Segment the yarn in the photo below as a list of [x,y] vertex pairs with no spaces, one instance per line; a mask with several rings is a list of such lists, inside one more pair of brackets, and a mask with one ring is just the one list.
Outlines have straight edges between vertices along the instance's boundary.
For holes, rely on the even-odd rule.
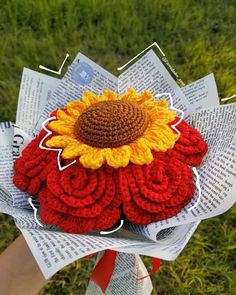
[[141,94],[136,93],[133,89],[129,89],[126,94],[120,96],[111,91],[104,91],[101,96],[86,91],[80,101],[73,101],[67,104],[66,110],[58,110],[56,115],[57,119],[49,123],[49,129],[53,131],[54,135],[50,139],[46,141],[46,146],[50,148],[60,148],[63,150],[61,155],[63,159],[72,159],[77,158],[85,168],[98,169],[105,163],[114,168],[125,167],[131,162],[138,165],[149,164],[153,161],[152,151],[160,151],[164,152],[173,147],[179,135],[174,133],[168,125],[175,117],[175,113],[169,110],[166,100],[156,101],[150,92],[145,91]]
[[[198,130],[194,128],[189,125],[184,121],[182,121],[178,124],[177,128],[180,132],[181,134],[178,140],[175,144],[173,148],[168,150],[167,153],[169,155],[173,158],[176,158],[190,166],[199,166],[201,163],[208,150],[208,146]],[[176,123],[179,119],[177,116],[174,121],[168,124],[170,126]],[[173,132],[175,132],[174,129]]]
[[169,111],[166,100],[155,101],[153,96],[148,90],[138,95],[135,90],[131,89],[124,94],[120,96],[111,91],[105,91],[100,97],[86,90],[82,99],[68,103],[66,108],[57,110],[50,115],[57,117],[46,126],[53,132],[42,144],[52,148],[58,148],[63,150],[61,160],[65,166],[75,158],[76,163],[62,171],[58,169],[57,156],[58,152],[40,149],[39,144],[47,134],[43,129],[36,138],[32,140],[22,152],[22,156],[15,161],[13,182],[20,190],[25,191],[32,195],[37,195],[41,206],[40,211],[41,218],[44,223],[56,225],[64,231],[72,233],[84,233],[94,230],[106,230],[113,226],[120,218],[121,214],[125,215],[128,220],[135,224],[145,224],[169,218],[179,213],[184,206],[190,202],[194,194],[193,172],[189,166],[198,166],[207,152],[207,144],[197,129],[193,128],[183,121],[177,126],[180,136],[170,127],[179,120],[173,112]]
[[154,159],[151,164],[142,166],[131,164],[124,168],[119,168],[119,191],[121,195],[124,213],[130,221],[136,224],[146,224],[172,217],[178,213],[192,198],[194,194],[194,187],[192,171],[187,165],[174,158],[172,158],[166,154],[160,152],[154,154]]
[[30,195],[37,195],[37,194],[46,181],[47,176],[50,170],[57,167],[57,154],[53,151],[43,150],[38,146],[47,133],[42,129],[38,136],[34,139],[26,146],[22,152],[22,156],[17,159],[14,164],[14,171],[13,182],[17,188],[28,193]]
[[[57,225],[62,229],[68,232],[73,232],[82,233],[87,232],[93,229],[102,230],[109,228],[119,220],[121,213],[120,207],[121,203],[121,198],[117,194],[116,185],[117,179],[114,174],[115,170],[108,166],[104,166],[97,170],[85,169],[79,162],[74,165],[69,167],[65,171],[60,171],[57,169],[52,169],[48,175],[47,179],[47,183],[40,192],[39,197],[40,204],[42,205],[40,214],[43,222]],[[51,216],[47,216],[49,212]]]
[[146,113],[139,107],[133,103],[120,100],[108,101],[99,102],[89,107],[84,111],[82,113],[75,124],[75,133],[79,140],[91,146],[100,148],[111,147],[119,147],[130,143],[142,135],[147,128],[148,124],[148,118]]

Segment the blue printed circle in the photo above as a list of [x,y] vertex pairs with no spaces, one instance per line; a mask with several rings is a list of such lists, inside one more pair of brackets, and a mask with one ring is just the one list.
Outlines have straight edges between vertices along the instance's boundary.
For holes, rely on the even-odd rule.
[[92,81],[94,74],[94,72],[92,68],[88,63],[84,62],[79,63],[74,66],[72,70],[72,77],[74,80],[76,82],[81,85],[85,85],[90,83]]

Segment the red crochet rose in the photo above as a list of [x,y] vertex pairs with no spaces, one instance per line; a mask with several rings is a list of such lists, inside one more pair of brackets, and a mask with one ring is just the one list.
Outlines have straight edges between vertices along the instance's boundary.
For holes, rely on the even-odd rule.
[[42,129],[38,136],[29,143],[22,152],[22,156],[15,161],[14,166],[14,173],[13,182],[17,188],[21,190],[29,193],[29,195],[36,195],[39,191],[42,186],[45,182],[48,174],[52,169],[57,167],[57,153],[54,151],[43,150],[38,146],[47,133],[47,132]]
[[[176,158],[185,163],[191,166],[197,166],[201,164],[202,160],[206,153],[207,153],[208,149],[207,143],[206,143],[198,130],[194,128],[189,125],[183,120],[175,127],[180,131],[181,134],[177,142],[175,143],[174,148],[167,151],[168,155],[172,157]],[[169,126],[173,125],[179,121],[179,117],[176,117],[174,121],[169,124]],[[172,131],[176,133],[174,130]]]
[[147,224],[152,222],[169,218],[177,214],[192,198],[194,194],[194,187],[192,171],[187,165],[174,158],[172,158],[166,154],[160,152],[154,154],[154,159],[151,164],[142,166],[133,164],[131,164],[126,167],[119,170],[119,180],[120,192],[123,203],[123,210],[127,218],[132,222],[136,224]]
[[114,169],[106,165],[97,170],[87,169],[77,162],[77,163],[67,168],[63,171],[60,171],[56,168],[51,170],[47,178],[47,183],[39,193],[39,199],[41,206],[41,210],[40,214],[43,222],[50,224],[56,224],[63,230],[67,232],[78,233],[84,233],[93,230],[104,230],[113,226],[119,220],[121,212],[120,209],[121,199],[116,189],[116,178],[114,174]]

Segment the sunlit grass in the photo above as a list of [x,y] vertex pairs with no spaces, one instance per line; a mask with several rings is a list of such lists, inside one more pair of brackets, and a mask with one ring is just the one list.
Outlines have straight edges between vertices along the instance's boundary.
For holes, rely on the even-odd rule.
[[[70,53],[70,62],[79,50],[113,73],[117,74],[116,67],[123,64],[151,43],[157,41],[166,54],[171,64],[178,72],[183,81],[189,83],[213,71],[216,76],[220,97],[226,97],[236,93],[235,75],[236,45],[236,4],[235,0],[210,0],[206,1],[182,0],[147,0],[143,1],[119,0],[103,1],[99,0],[61,1],[0,0],[0,120],[14,120],[21,75],[23,67],[29,67],[38,71],[38,65],[41,64],[57,70],[66,53]],[[162,262],[160,270],[153,278],[154,290],[153,294],[164,295],[236,295],[236,209],[234,208],[226,214],[203,222],[179,258],[173,262]],[[71,295],[84,294],[93,263],[92,259],[78,261],[68,266],[55,275],[41,294],[46,295]],[[18,233],[11,218],[0,215],[0,249],[2,250],[16,237]],[[151,259],[145,258],[145,262],[149,263]]]

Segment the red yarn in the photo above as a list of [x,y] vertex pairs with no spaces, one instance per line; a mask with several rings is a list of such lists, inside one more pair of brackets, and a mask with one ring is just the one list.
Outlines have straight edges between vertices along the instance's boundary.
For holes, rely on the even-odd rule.
[[131,164],[124,168],[119,169],[119,181],[120,191],[123,202],[123,209],[126,216],[130,221],[136,224],[146,224],[171,217],[177,214],[192,198],[194,194],[194,187],[192,174],[192,170],[185,164],[174,158],[172,158],[166,154],[159,152],[154,154],[154,159],[151,164],[142,166],[133,164]]
[[94,229],[103,230],[111,227],[119,220],[121,212],[120,210],[121,198],[117,194],[116,185],[117,179],[114,174],[115,170],[110,167],[106,166],[96,170],[88,169],[84,168],[78,161],[77,163],[60,172],[57,168],[52,169],[47,178],[47,185],[43,187],[39,194],[39,199],[41,206],[41,217],[43,222],[51,224],[55,224],[67,232],[84,233]]
[[57,166],[57,153],[53,151],[42,150],[39,146],[40,143],[47,133],[43,129],[37,137],[30,142],[25,148],[22,153],[22,156],[15,161],[14,166],[14,173],[13,182],[17,188],[21,189],[20,190],[28,192],[31,195],[36,195],[39,191],[43,184],[45,183],[47,175],[51,169]]
[[[31,195],[36,195],[39,191],[46,181],[47,176],[51,169],[57,167],[57,155],[56,151],[42,150],[39,146],[40,143],[47,134],[47,133],[43,128],[37,137],[32,140],[24,149],[21,156],[15,161],[14,166],[14,171],[13,182],[18,189],[28,192]],[[51,117],[56,116],[56,111],[51,113]],[[53,136],[53,135],[48,136],[47,139]]]
[[[84,168],[78,161],[64,170],[59,172],[57,161],[57,152],[39,149],[40,143],[47,133],[43,130],[23,151],[21,157],[17,159],[14,165],[15,172],[13,180],[15,185],[20,189],[27,192],[31,195],[38,195],[41,206],[40,214],[43,222],[58,225],[63,231],[74,233],[84,233],[93,230],[105,230],[111,227],[119,220],[121,213],[121,204],[123,204],[123,212],[130,221],[136,224],[147,224],[152,222],[169,218],[177,214],[186,204],[190,202],[194,194],[194,188],[192,171],[187,165],[198,166],[207,151],[207,145],[198,131],[183,121],[177,126],[181,134],[173,149],[166,152],[153,153],[154,159],[151,164],[141,166],[130,163],[127,167],[116,169],[104,164],[101,168],[94,170]],[[180,119],[176,117],[169,127]],[[56,116],[55,112],[50,116]]]
[[[176,158],[185,163],[191,166],[197,166],[201,164],[202,160],[206,153],[207,153],[208,149],[207,143],[206,143],[198,130],[194,128],[189,125],[183,120],[175,127],[179,130],[181,134],[178,140],[175,144],[174,148],[167,151],[167,154],[171,156],[172,157]],[[180,120],[177,116],[174,121],[173,121],[168,125],[170,126],[178,122]],[[177,132],[173,130],[174,134],[175,133]]]

